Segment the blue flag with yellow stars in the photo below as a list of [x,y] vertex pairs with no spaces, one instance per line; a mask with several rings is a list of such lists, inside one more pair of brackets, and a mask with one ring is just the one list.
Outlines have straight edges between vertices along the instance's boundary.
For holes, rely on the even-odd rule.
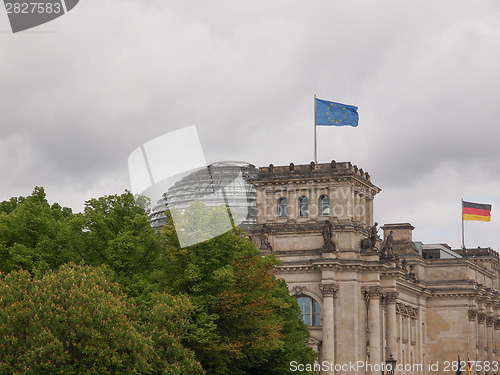
[[456,372],[456,375],[462,375],[461,363],[459,355],[458,356],[458,368]]
[[316,97],[316,114],[315,119],[316,125],[335,126],[350,126],[357,127],[359,118],[357,111],[358,108],[354,106],[318,99]]

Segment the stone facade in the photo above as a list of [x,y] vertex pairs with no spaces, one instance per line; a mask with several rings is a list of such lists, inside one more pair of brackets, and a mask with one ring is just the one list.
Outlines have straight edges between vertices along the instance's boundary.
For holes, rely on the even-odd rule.
[[[302,300],[304,315],[315,313],[311,300],[319,303],[320,315],[319,324],[314,325],[310,319],[311,344],[320,354],[319,364],[325,362],[340,365],[360,361],[370,365],[380,364],[392,354],[398,365],[407,367],[399,370],[397,374],[417,374],[446,373],[446,362],[456,361],[457,358],[491,362],[500,360],[500,294],[498,282],[500,267],[499,255],[490,249],[463,249],[451,251],[457,257],[448,259],[425,259],[411,237],[413,228],[409,223],[384,224],[379,238],[375,234],[379,231],[374,222],[373,199],[380,189],[373,184],[368,173],[348,162],[333,162],[325,164],[274,166],[260,168],[257,177],[252,182],[257,190],[257,224],[250,236],[264,253],[273,253],[283,261],[276,269],[276,275],[286,280],[291,294]],[[365,365],[362,369],[343,368],[323,369],[320,374],[380,374],[376,367]],[[472,372],[479,374],[500,373],[490,368]],[[428,367],[438,362],[438,369]],[[449,367],[448,374],[456,373]]]

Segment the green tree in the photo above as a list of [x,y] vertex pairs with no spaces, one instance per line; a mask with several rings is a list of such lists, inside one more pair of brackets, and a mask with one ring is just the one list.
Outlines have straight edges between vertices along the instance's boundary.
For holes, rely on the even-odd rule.
[[155,294],[153,307],[139,306],[123,294],[119,285],[110,281],[110,272],[103,268],[93,268],[86,266],[64,265],[56,272],[51,271],[33,276],[26,271],[16,271],[0,277],[0,374],[7,374],[171,374],[203,374],[202,369],[193,352],[183,347],[180,341],[190,329],[190,317],[193,308],[186,298]]
[[31,195],[27,197],[15,197],[0,203],[0,271],[7,272],[20,269],[31,270],[35,267],[41,270],[55,269],[68,261],[77,261],[79,257],[72,249],[71,244],[73,237],[70,227],[70,223],[73,218],[73,214],[69,208],[64,208],[57,204],[50,206],[48,202],[43,188],[36,187]]
[[[170,293],[190,296],[196,310],[195,318],[199,329],[191,333],[188,340],[188,346],[195,350],[205,370],[210,374],[289,374],[289,361],[295,360],[301,363],[313,363],[317,356],[306,344],[310,333],[302,320],[296,300],[290,296],[286,284],[274,277],[273,267],[279,263],[274,256],[262,257],[255,245],[237,228],[209,240],[184,249],[180,247],[175,228],[190,228],[197,235],[195,228],[201,228],[208,233],[212,227],[217,234],[221,222],[215,219],[227,212],[225,207],[209,208],[194,204],[176,217],[175,227],[167,211],[167,224],[163,230],[164,251],[156,277],[157,282]],[[207,215],[199,215],[204,211],[208,211]]]
[[144,300],[150,298],[151,294],[158,288],[149,281],[149,274],[155,268],[160,246],[158,233],[151,226],[150,220],[146,210],[141,207],[130,192],[126,192],[120,195],[112,195],[88,200],[85,204],[84,213],[75,215],[73,222],[73,231],[75,236],[72,245],[75,250],[87,264],[97,266],[105,264],[114,271],[118,282],[123,285],[127,294]]

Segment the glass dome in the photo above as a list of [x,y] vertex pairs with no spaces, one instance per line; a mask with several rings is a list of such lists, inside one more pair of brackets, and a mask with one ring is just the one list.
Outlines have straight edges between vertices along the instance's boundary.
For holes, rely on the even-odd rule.
[[257,177],[258,170],[254,165],[243,162],[226,161],[213,163],[182,178],[169,188],[158,201],[152,212],[151,217],[153,227],[160,229],[165,223],[165,211],[174,207],[181,211],[190,206],[191,202],[201,202],[209,206],[227,205],[231,210],[235,221],[237,225],[247,231],[251,230],[256,222],[256,189],[249,181]]

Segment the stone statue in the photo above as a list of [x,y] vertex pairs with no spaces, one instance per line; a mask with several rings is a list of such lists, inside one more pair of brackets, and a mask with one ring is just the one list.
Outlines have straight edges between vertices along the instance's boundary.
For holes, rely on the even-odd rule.
[[375,248],[376,246],[376,242],[378,238],[378,231],[379,229],[377,228],[378,224],[376,221],[373,226],[370,229],[370,238],[372,246],[372,248]]
[[270,229],[268,225],[267,224],[263,224],[260,234],[261,248],[263,250],[271,250],[272,252],[272,248],[271,245],[269,241],[269,237]]
[[373,226],[370,229],[370,234],[369,238],[371,243],[371,247],[372,249],[376,249],[376,244],[379,237],[378,236],[378,231],[379,229],[377,228],[378,224],[376,221]]
[[377,240],[379,239],[378,235],[378,231],[379,229],[377,228],[378,224],[376,221],[373,226],[369,228],[369,236],[361,241],[361,249],[364,250],[373,250],[377,252],[378,252],[377,244]]
[[382,251],[382,255],[386,257],[392,257],[394,256],[393,245],[393,231],[390,231],[390,232],[386,239],[385,244],[385,245]]
[[335,245],[332,240],[332,226],[331,222],[327,219],[325,222],[322,232],[324,243],[323,248],[326,249],[331,249],[335,250]]
[[406,272],[408,272],[408,265],[406,259],[403,259],[401,264],[401,268]]

